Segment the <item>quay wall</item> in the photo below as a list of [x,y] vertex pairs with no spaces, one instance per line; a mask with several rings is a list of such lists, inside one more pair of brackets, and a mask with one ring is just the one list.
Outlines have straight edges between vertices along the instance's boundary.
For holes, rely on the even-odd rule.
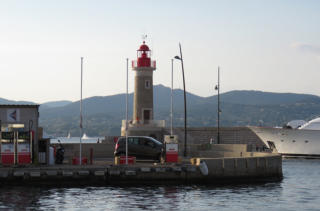
[[278,155],[273,155],[269,153],[256,153],[255,156],[251,156],[247,157],[250,153],[243,157],[238,157],[216,158],[195,158],[190,162],[198,166],[199,166],[201,161],[205,162],[209,170],[208,176],[209,178],[214,177],[221,177],[225,178],[232,177],[243,177],[241,176],[250,177],[267,177],[272,175],[282,177],[282,160],[281,155],[277,154]]
[[[170,183],[177,184],[203,183],[212,184],[217,184],[237,182],[272,181],[278,181],[282,179],[282,159],[280,155],[269,154],[268,156],[221,158],[195,158],[191,160],[191,164],[184,164],[168,165],[162,164],[156,165],[146,164],[124,165],[105,165],[101,166],[93,165],[78,166],[62,165],[49,167],[9,168],[11,167],[0,168],[0,184],[22,184],[26,185],[31,184],[48,184],[57,185],[70,184],[80,185],[99,184],[103,185],[116,184],[166,184]],[[202,173],[200,162],[205,162],[208,169],[208,174]]]

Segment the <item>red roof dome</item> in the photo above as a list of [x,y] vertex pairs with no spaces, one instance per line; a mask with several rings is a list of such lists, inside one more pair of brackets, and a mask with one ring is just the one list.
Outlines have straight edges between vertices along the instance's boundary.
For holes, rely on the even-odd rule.
[[138,50],[139,51],[149,51],[149,47],[145,44],[145,41],[143,41],[143,43]]

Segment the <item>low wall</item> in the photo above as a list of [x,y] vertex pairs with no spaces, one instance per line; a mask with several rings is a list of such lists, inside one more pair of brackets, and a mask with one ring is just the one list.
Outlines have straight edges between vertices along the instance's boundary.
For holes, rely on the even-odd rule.
[[189,151],[189,156],[194,157],[206,157],[210,158],[225,157],[233,157],[242,156],[246,151],[247,153],[247,145],[245,144],[195,144],[190,146]]
[[[255,147],[261,147],[265,144],[261,140],[250,128],[246,127],[221,127],[219,132],[220,136],[220,144],[246,144],[254,149]],[[215,143],[217,143],[217,137],[218,131],[216,127],[187,127],[187,140],[188,144],[201,144],[210,143],[210,139]],[[173,134],[177,134],[179,138],[179,142],[184,143],[184,128],[180,128],[176,127],[178,128],[173,128]],[[164,128],[164,135],[170,134],[170,128]]]
[[247,178],[254,177],[275,177],[282,178],[282,157],[278,154],[274,155],[261,153],[257,153],[251,157],[246,157],[212,158],[196,158],[192,159],[192,164],[199,166],[201,161],[205,162],[208,168],[208,175],[204,177],[207,179],[220,178],[226,179],[229,178],[245,177]]
[[[265,145],[261,140],[250,128],[246,127],[220,127],[219,133],[220,135],[220,144],[244,144],[248,145],[248,151],[258,151],[262,149]],[[217,139],[218,131],[216,127],[187,127],[187,152],[193,150],[189,147],[194,144],[207,144],[211,142],[217,143]],[[164,135],[168,135],[172,132],[170,128],[164,128],[160,130],[157,128],[152,131],[152,128],[136,128],[136,130],[130,131],[130,135],[143,136],[147,136],[154,135],[159,141],[163,141]],[[178,135],[178,138],[180,145],[181,143],[183,148],[185,131],[183,127],[173,127],[173,134]],[[105,138],[108,139],[108,137]]]
[[[82,156],[85,157],[89,158],[90,156],[90,151],[92,148],[93,152],[93,157],[94,159],[99,158],[97,159],[104,158],[110,158],[114,157],[114,152],[115,144],[113,143],[109,143],[103,142],[101,143],[88,143],[82,144]],[[69,160],[73,158],[71,157],[79,156],[80,146],[79,144],[63,144],[63,146],[65,150],[65,160]],[[58,144],[54,144],[51,146],[55,146],[58,147]]]

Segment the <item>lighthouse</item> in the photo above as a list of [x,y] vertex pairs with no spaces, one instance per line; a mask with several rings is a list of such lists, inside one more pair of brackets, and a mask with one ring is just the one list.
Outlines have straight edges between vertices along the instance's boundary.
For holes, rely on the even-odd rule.
[[[134,92],[133,109],[133,113],[132,120],[128,120],[128,125],[127,132],[129,136],[150,136],[155,138],[158,140],[163,140],[163,131],[165,127],[165,120],[154,120],[153,91],[153,73],[156,69],[156,62],[151,60],[151,52],[148,46],[144,40],[142,44],[137,51],[137,59],[132,61],[132,69],[135,75],[134,78]],[[124,136],[126,135],[126,120],[122,120],[121,135]]]
[[132,69],[135,73],[134,82],[134,91],[133,114],[133,123],[138,124],[148,124],[152,123],[153,117],[153,72],[156,68],[156,61],[151,61],[151,52],[149,48],[143,40],[143,43],[137,51],[137,60],[132,60]]

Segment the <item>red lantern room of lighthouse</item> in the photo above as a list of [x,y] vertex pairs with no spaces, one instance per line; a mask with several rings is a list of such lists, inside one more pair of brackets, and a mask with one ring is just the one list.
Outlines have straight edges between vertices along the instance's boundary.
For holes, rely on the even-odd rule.
[[134,93],[133,116],[133,122],[137,124],[148,124],[152,122],[153,118],[153,72],[156,68],[156,62],[151,60],[151,52],[149,48],[143,40],[143,43],[137,51],[137,60],[132,61],[132,68],[135,72],[134,85]]

